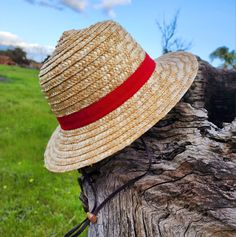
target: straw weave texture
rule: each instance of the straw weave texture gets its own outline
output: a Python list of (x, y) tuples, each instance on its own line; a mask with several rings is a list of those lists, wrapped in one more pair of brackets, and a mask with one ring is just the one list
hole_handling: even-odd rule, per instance
[[(59, 125), (50, 139), (45, 152), (45, 164), (48, 169), (55, 172), (63, 172), (76, 169), (93, 164), (117, 152), (133, 142), (167, 114), (183, 96), (191, 85), (196, 75), (198, 68), (197, 60), (192, 54), (183, 52), (175, 52), (159, 57), (156, 61), (156, 68), (152, 75), (139, 91), (119, 107), (100, 119), (86, 126), (68, 131), (61, 129)], [(74, 30), (64, 32), (53, 55), (43, 66), (40, 73), (40, 83), (43, 91), (54, 113), (58, 117), (73, 113), (95, 102), (122, 84), (138, 67), (145, 57), (145, 52), (121, 26), (112, 21), (105, 21), (79, 31)]]
[[(122, 27), (115, 23), (108, 21), (98, 27), (93, 26), (86, 30), (87, 37), (79, 31), (77, 33), (74, 31), (64, 33), (58, 44), (55, 52), (53, 56), (43, 67), (40, 72), (41, 86), (55, 115), (59, 117), (75, 112), (89, 105), (103, 97), (124, 82), (138, 67), (145, 57), (145, 53), (142, 49)], [(74, 39), (70, 37), (71, 33), (77, 40), (73, 43)], [(72, 41), (70, 44), (68, 41)]]

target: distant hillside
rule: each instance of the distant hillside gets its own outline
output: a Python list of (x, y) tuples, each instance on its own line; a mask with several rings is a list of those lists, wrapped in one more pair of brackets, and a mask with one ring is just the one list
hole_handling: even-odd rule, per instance
[(42, 63), (39, 63), (33, 60), (27, 58), (26, 52), (22, 49), (18, 47), (0, 45), (0, 64), (7, 65), (18, 65), (24, 67), (38, 69), (40, 69), (42, 65)]

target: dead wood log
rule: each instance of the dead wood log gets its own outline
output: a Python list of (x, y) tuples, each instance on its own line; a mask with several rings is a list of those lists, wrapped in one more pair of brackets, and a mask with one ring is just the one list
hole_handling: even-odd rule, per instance
[[(220, 237), (236, 236), (236, 106), (236, 71), (225, 71), (214, 68), (199, 58), (200, 65), (198, 75), (193, 84), (184, 97), (168, 114), (168, 115), (142, 136), (153, 153), (152, 167), (150, 172), (133, 186), (120, 193), (99, 212), (97, 224), (90, 224), (88, 236), (93, 237), (146, 237), (209, 236)], [(132, 178), (144, 172), (148, 164), (143, 145), (139, 139), (132, 144), (113, 156), (85, 169), (92, 177), (97, 196), (98, 204), (117, 188)], [(82, 176), (80, 180), (82, 192), (81, 197), (86, 211), (93, 205), (93, 197), (91, 189)]]

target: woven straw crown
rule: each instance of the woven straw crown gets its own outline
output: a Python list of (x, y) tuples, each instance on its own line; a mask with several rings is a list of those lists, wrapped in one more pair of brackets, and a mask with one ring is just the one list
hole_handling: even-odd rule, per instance
[[(63, 172), (81, 168), (102, 160), (129, 145), (143, 134), (168, 113), (183, 96), (191, 85), (197, 73), (198, 63), (194, 55), (184, 52), (178, 52), (166, 54), (153, 61), (123, 27), (112, 21), (104, 21), (81, 30), (72, 30), (64, 32), (57, 45), (53, 54), (43, 65), (39, 75), (41, 88), (52, 110), (60, 124), (50, 138), (45, 153), (45, 166), (52, 172)], [(71, 121), (68, 117), (75, 119), (76, 124), (80, 122), (81, 118), (76, 116), (92, 106), (94, 111), (82, 114), (86, 118), (100, 113), (100, 108), (105, 110), (111, 105), (110, 111), (82, 126), (76, 126), (68, 129), (60, 122), (66, 119), (67, 123)], [(112, 99), (106, 104), (104, 98), (110, 98), (111, 94), (119, 89), (119, 95), (126, 96), (134, 88), (138, 88), (117, 106), (113, 106), (119, 100), (118, 96)], [(103, 102), (103, 107), (98, 106), (94, 109), (94, 104)], [(128, 81), (129, 87), (124, 86)]]
[(124, 82), (137, 68), (143, 60), (145, 56), (145, 52), (121, 26), (112, 21), (108, 21), (90, 26), (89, 28), (77, 31), (76, 30), (66, 31), (60, 39), (52, 57), (44, 64), (39, 75), (41, 87), (55, 115), (59, 117), (73, 113), (93, 103), (103, 97)]

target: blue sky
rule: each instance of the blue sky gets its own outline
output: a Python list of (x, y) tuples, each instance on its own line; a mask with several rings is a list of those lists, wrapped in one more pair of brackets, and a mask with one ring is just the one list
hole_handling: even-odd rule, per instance
[[(118, 22), (125, 27), (152, 57), (156, 58), (161, 55), (161, 36), (156, 24), (156, 20), (161, 21), (165, 15), (167, 21), (172, 18), (176, 11), (180, 9), (180, 13), (178, 22), (177, 35), (188, 41), (192, 41), (192, 47), (190, 51), (204, 59), (209, 61), (209, 54), (218, 47), (223, 45), (227, 46), (231, 49), (236, 49), (236, 0), (1, 0), (0, 11), (0, 44), (11, 45), (20, 45), (28, 52), (30, 56), (37, 59), (41, 59), (52, 50), (63, 31), (71, 29), (81, 29), (99, 21), (112, 19)], [(216, 60), (215, 65), (220, 64)]]

